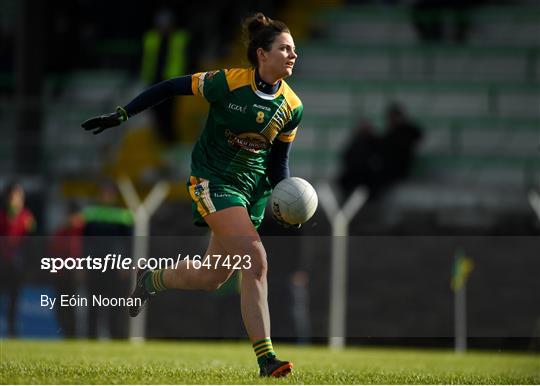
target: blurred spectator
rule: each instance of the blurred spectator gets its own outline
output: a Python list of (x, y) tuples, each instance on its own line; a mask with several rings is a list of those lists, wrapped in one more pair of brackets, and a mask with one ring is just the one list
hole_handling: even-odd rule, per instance
[(309, 343), (311, 336), (310, 309), (309, 304), (310, 300), (309, 295), (309, 276), (307, 272), (303, 271), (295, 271), (291, 277), (290, 284), (292, 299), (292, 313), (294, 324), (295, 337), (298, 343), (302, 344)]
[(386, 178), (386, 182), (390, 183), (408, 177), (414, 158), (415, 149), (422, 136), (422, 132), (419, 126), (408, 117), (404, 108), (397, 103), (393, 103), (388, 106), (385, 116), (385, 132), (382, 138), (382, 147)]
[[(67, 219), (54, 234), (51, 240), (50, 250), (53, 257), (58, 258), (79, 257), (83, 257), (83, 236), (84, 220), (82, 214), (78, 205), (74, 202), (69, 204)], [(82, 282), (82, 271), (77, 271), (64, 269), (57, 272), (55, 278), (55, 283), (57, 298), (63, 295), (72, 295), (77, 293), (79, 283)], [(76, 336), (76, 309), (73, 307), (56, 307), (58, 320), (64, 337), (68, 338), (72, 338)]]
[(382, 140), (376, 133), (374, 128), (371, 122), (365, 119), (361, 119), (354, 131), (352, 138), (344, 150), (342, 158), (343, 162), (343, 169), (339, 178), (338, 182), (346, 198), (358, 185), (366, 186), (371, 192), (377, 190), (382, 183), (382, 177), (384, 162), (382, 158)]
[(418, 35), (421, 40), (425, 42), (434, 43), (445, 41), (465, 44), (470, 27), (469, 13), (471, 7), (480, 2), (476, 0), (419, 0), (412, 6), (412, 20)]
[[(154, 28), (145, 33), (143, 39), (142, 74), (142, 79), (146, 85), (154, 84), (168, 79), (186, 74), (188, 65), (188, 44), (191, 36), (188, 31), (176, 28), (175, 17), (170, 9), (165, 8), (158, 11), (154, 20)], [(179, 98), (168, 98), (151, 109), (160, 139), (167, 144), (177, 140), (175, 128), (173, 124), (173, 115), (174, 107), (178, 108)]]
[(372, 198), (377, 196), (391, 184), (408, 176), (414, 157), (414, 150), (422, 135), (421, 130), (407, 115), (403, 107), (396, 103), (392, 103), (388, 107), (385, 114), (385, 131), (383, 135), (377, 135), (369, 121), (361, 120), (352, 139), (345, 149), (343, 156), (343, 170), (338, 181), (346, 198), (359, 185), (365, 186), (369, 191)]
[[(103, 259), (109, 254), (124, 258), (128, 257), (131, 241), (133, 219), (131, 214), (127, 209), (116, 206), (119, 199), (117, 190), (114, 184), (106, 182), (100, 185), (100, 199), (98, 203), (87, 207), (83, 210), (84, 226), (84, 256), (98, 257)], [(101, 332), (106, 330), (111, 338), (127, 338), (127, 313), (120, 307), (107, 307), (89, 306), (88, 319), (88, 334), (90, 338), (98, 338)], [(89, 270), (87, 276), (87, 286), (90, 298), (94, 295), (112, 298), (127, 297), (129, 293), (129, 271), (108, 268), (104, 273), (100, 270)]]
[(8, 336), (16, 336), (16, 329), (15, 320), (17, 303), (21, 286), (23, 281), (25, 269), (24, 265), (23, 244), (26, 236), (35, 230), (36, 224), (34, 217), (30, 210), (25, 207), (25, 193), (23, 188), (18, 182), (8, 183), (3, 196), (0, 211), (0, 301), (6, 293), (8, 297), (7, 318)]

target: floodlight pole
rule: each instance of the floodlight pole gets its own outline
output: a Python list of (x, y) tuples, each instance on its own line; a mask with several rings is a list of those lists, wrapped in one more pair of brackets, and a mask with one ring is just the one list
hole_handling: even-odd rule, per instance
[[(119, 189), (133, 215), (134, 219), (133, 255), (136, 263), (142, 258), (148, 258), (149, 244), (148, 236), (150, 235), (149, 228), (150, 220), (153, 214), (158, 208), (167, 196), (169, 189), (169, 183), (162, 181), (156, 184), (142, 203), (133, 184), (128, 177), (122, 177), (117, 180)], [(144, 308), (137, 318), (130, 318), (129, 327), (129, 336), (131, 341), (143, 341), (145, 335), (146, 313)], [(131, 275), (130, 284), (133, 289), (136, 279), (136, 275)]]
[(341, 349), (345, 346), (346, 323), (347, 287), (348, 243), (348, 231), (349, 223), (364, 204), (368, 196), (367, 190), (358, 188), (350, 195), (344, 205), (340, 209), (336, 196), (329, 185), (325, 183), (318, 188), (319, 195), (322, 206), (331, 224), (332, 230), (332, 240), (331, 263), (329, 318), (329, 344), (331, 348)]

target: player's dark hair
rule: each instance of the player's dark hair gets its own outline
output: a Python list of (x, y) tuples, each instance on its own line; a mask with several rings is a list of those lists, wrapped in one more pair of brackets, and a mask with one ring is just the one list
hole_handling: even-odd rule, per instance
[(242, 22), (244, 37), (247, 44), (247, 57), (249, 61), (254, 67), (258, 67), (257, 49), (261, 48), (266, 51), (270, 51), (272, 44), (277, 36), (282, 33), (290, 33), (288, 27), (282, 22), (277, 20), (273, 20), (263, 14), (264, 13), (259, 12), (255, 14), (247, 17)]

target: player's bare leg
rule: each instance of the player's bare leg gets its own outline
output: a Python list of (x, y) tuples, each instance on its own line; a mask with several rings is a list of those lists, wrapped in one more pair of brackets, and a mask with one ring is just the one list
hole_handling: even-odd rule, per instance
[(267, 266), (266, 253), (259, 236), (250, 219), (245, 207), (235, 206), (213, 213), (204, 218), (212, 230), (216, 241), (224, 248), (226, 253), (232, 255), (249, 256), (249, 269), (242, 269), (241, 302), (242, 316), (249, 337), (253, 343), (270, 335), (270, 321), (267, 298)]
[(222, 246), (227, 253), (231, 255), (249, 256), (251, 263), (242, 270), (241, 299), (242, 316), (246, 330), (251, 341), (260, 367), (260, 375), (279, 377), (288, 375), (292, 368), (292, 363), (278, 360), (275, 355), (270, 337), (270, 318), (267, 297), (268, 293), (267, 276), (268, 267), (265, 249), (257, 232), (251, 221), (247, 210), (243, 207), (238, 206), (227, 208), (204, 217), (206, 221), (211, 228), (218, 244)]
[[(249, 260), (243, 261), (242, 267), (241, 302), (242, 317), (249, 337), (253, 345), (262, 376), (285, 376), (292, 370), (292, 363), (285, 361), (279, 361), (275, 356), (270, 337), (270, 320), (267, 297), (268, 293), (267, 278), (267, 262), (265, 250), (258, 234), (252, 223), (248, 213), (244, 207), (237, 206), (227, 208), (205, 216), (205, 220), (212, 230), (212, 236), (205, 256), (210, 255), (212, 269), (198, 269), (188, 268), (186, 261), (182, 261), (176, 269), (168, 269), (157, 272), (142, 273), (153, 276), (150, 284), (155, 283), (158, 288), (195, 289), (215, 290), (227, 280), (234, 270), (223, 266), (218, 266), (214, 269), (215, 258), (211, 255), (249, 256)], [(142, 275), (138, 282), (146, 279)]]
[(267, 268), (266, 253), (259, 236), (253, 225), (245, 208), (237, 206), (224, 209), (206, 216), (205, 219), (212, 230), (209, 246), (204, 256), (210, 255), (212, 269), (201, 268), (195, 270), (192, 263), (189, 267), (187, 261), (181, 261), (177, 268), (163, 269), (161, 279), (165, 288), (184, 289), (201, 289), (214, 290), (229, 278), (234, 271), (221, 266), (214, 269), (215, 258), (211, 255), (249, 256), (249, 260), (242, 263), (249, 263), (243, 271), (241, 294), (241, 303), (242, 315), (248, 335), (253, 343), (270, 335), (270, 320), (267, 299), (267, 283), (266, 276)]
[(219, 244), (215, 236), (212, 231), (209, 245), (202, 259), (208, 259), (211, 268), (203, 267), (196, 269), (192, 263), (182, 260), (176, 268), (169, 268), (164, 270), (163, 275), (163, 281), (166, 288), (171, 289), (199, 289), (212, 291), (218, 289), (221, 285), (227, 281), (234, 271), (229, 267), (225, 266), (220, 263), (227, 254), (223, 247)]

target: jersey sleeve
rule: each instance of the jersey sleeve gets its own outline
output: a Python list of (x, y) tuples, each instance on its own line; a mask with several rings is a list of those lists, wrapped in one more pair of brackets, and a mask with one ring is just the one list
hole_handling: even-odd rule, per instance
[(224, 70), (216, 70), (218, 71), (201, 72), (193, 74), (191, 84), (193, 95), (203, 97), (210, 102), (214, 102), (223, 98), (229, 91), (226, 75)]
[(279, 134), (277, 139), (282, 142), (290, 142), (294, 141), (297, 131), (299, 125), (302, 118), (303, 111), (303, 107), (304, 106), (300, 105), (292, 111), (292, 116), (291, 120), (287, 123)]

